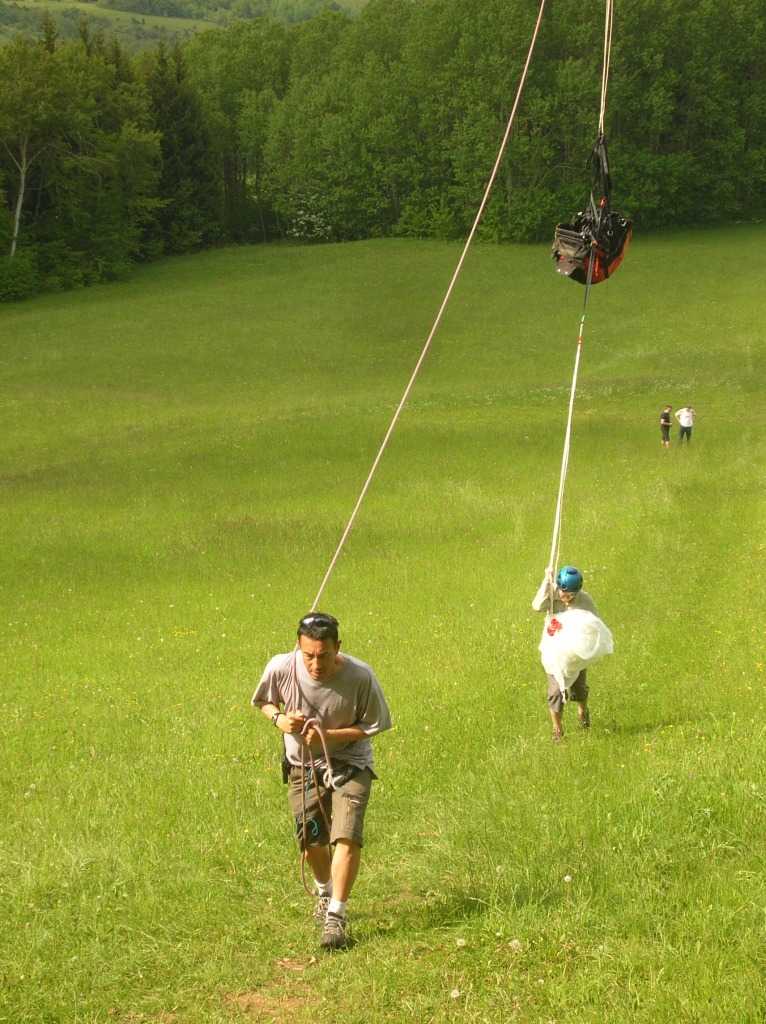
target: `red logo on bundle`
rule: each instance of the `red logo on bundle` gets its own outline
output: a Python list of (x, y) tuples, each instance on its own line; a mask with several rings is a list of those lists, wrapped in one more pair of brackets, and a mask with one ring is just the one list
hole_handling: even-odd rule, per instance
[(556, 632), (563, 628), (561, 622), (553, 616), (550, 621), (547, 627), (547, 632), (549, 636), (554, 636)]

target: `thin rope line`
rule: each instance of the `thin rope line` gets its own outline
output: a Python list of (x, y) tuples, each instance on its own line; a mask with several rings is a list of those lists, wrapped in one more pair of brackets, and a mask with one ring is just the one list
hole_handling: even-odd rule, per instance
[(611, 54), (613, 19), (613, 0), (606, 0), (605, 28), (604, 33), (604, 47), (602, 71), (601, 98), (599, 120), (599, 134), (603, 135), (604, 131), (607, 93)]
[[(595, 260), (595, 247), (592, 245), (590, 254), (584, 299), (578, 334), (576, 354), (570, 392), (559, 483), (550, 553), (548, 565), (555, 571), (559, 559), (564, 495), (570, 455), (574, 406), (581, 355), (584, 341), (584, 331), (587, 309), (592, 283), (593, 268)], [(553, 588), (551, 588), (550, 599), (551, 613), (553, 605)]]
[(349, 535), (381, 459), (407, 400), (436, 333), (488, 201), (509, 139), (536, 43), (546, 1), (541, 0), (534, 31), (512, 109), (498, 153), (478, 211), (439, 310), (417, 362), (388, 428), (345, 528), (311, 607), (311, 612), (316, 609)]
[[(595, 257), (595, 243), (592, 243), (590, 253), (583, 306), (579, 328), (575, 361), (571, 385), (558, 491), (549, 559), (548, 565), (553, 569), (558, 565), (561, 543), (564, 492), (568, 473), (571, 444), (573, 416), (578, 376), (584, 339), (584, 331), (588, 301), (590, 295)], [(603, 56), (599, 121), (599, 135), (603, 135), (611, 53), (613, 20), (613, 0), (606, 0)], [(599, 207), (597, 228), (600, 226), (604, 208)], [(551, 587), (550, 598), (550, 608), (552, 613), (554, 593)]]

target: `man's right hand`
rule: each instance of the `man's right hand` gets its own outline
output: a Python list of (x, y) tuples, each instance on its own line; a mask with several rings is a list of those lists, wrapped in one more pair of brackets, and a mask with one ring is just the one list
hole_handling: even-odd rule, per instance
[(279, 728), (285, 733), (293, 734), (301, 732), (306, 721), (305, 716), (300, 712), (293, 711), (287, 712), (280, 716), (277, 723)]

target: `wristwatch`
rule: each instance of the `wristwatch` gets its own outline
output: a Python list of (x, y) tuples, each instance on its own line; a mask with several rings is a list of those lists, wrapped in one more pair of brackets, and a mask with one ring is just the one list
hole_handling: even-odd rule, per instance
[(273, 725), (277, 728), (278, 720), (279, 716), (284, 713), (279, 710), (277, 710), (272, 716), (271, 720)]

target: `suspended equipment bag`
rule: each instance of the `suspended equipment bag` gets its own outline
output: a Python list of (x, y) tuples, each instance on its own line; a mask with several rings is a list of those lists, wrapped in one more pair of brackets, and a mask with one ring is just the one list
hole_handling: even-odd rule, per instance
[(610, 209), (611, 182), (605, 135), (599, 135), (590, 157), (593, 178), (590, 198), (585, 210), (577, 213), (570, 222), (556, 225), (552, 254), (558, 272), (587, 285), (590, 263), (590, 283), (595, 284), (604, 280), (617, 270), (623, 259), (632, 235), (632, 223), (617, 212)]

